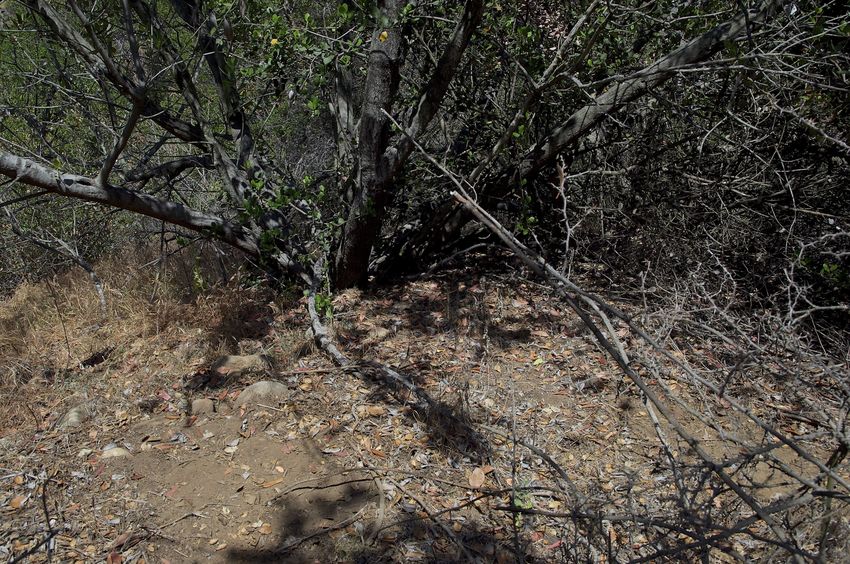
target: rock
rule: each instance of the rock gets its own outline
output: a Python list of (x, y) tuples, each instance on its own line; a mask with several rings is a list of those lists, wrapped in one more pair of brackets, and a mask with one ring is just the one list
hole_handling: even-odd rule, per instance
[(100, 457), (101, 459), (112, 458), (116, 458), (130, 456), (131, 454), (128, 450), (120, 447), (112, 447), (102, 452)]
[(230, 355), (219, 358), (212, 366), (212, 370), (222, 375), (237, 375), (254, 372), (259, 373), (272, 369), (272, 359), (267, 355), (256, 354), (252, 355)]
[(84, 422), (90, 418), (91, 414), (89, 407), (84, 404), (72, 408), (62, 416), (57, 424), (57, 428), (61, 430), (65, 430), (79, 427)]
[(191, 411), (192, 415), (197, 415), (213, 413), (215, 410), (215, 406), (213, 400), (206, 398), (192, 400)]
[(244, 389), (239, 395), (236, 401), (236, 405), (242, 406), (242, 405), (279, 400), (284, 399), (289, 396), (289, 390), (284, 384), (274, 381), (259, 381)]

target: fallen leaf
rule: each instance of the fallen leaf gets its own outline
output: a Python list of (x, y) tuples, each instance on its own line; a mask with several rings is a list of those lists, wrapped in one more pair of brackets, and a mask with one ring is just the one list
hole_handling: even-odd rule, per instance
[(278, 478), (280, 479), (271, 480), (264, 482), (261, 486), (261, 487), (266, 488), (270, 488), (275, 486), (283, 482), (285, 480), (282, 478)]
[(130, 532), (125, 532), (118, 536), (111, 546), (113, 550), (117, 549), (123, 546), (127, 542), (130, 537)]
[(270, 534), (271, 534), (272, 530), (272, 528), (270, 524), (269, 523), (265, 523), (258, 529), (260, 533), (265, 535)]
[(469, 478), (469, 483), (472, 488), (478, 488), (482, 487), (486, 479), (485, 471), (481, 468), (475, 468), (472, 472)]
[(28, 498), (22, 495), (17, 495), (9, 502), (9, 506), (13, 509), (19, 509), (23, 506), (27, 499)]
[(385, 415), (386, 410), (383, 406), (375, 405), (371, 405), (366, 408), (367, 412), (370, 416), (377, 417)]

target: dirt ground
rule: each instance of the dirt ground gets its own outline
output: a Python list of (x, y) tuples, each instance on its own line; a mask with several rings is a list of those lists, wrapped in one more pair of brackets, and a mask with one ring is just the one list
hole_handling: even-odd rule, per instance
[[(332, 326), (341, 345), (354, 356), (378, 360), (399, 368), (429, 395), (437, 408), (428, 414), (412, 408), (408, 396), (367, 375), (336, 369), (305, 339), (304, 303), (257, 294), (247, 298), (223, 295), (165, 312), (152, 305), (142, 324), (113, 319), (99, 327), (81, 327), (69, 314), (51, 342), (43, 342), (39, 374), (4, 391), (0, 452), (0, 557), (13, 560), (27, 554), (28, 561), (185, 562), (541, 562), (574, 560), (581, 533), (563, 514), (580, 506), (565, 493), (576, 487), (587, 506), (596, 503), (645, 514), (661, 511), (673, 486), (660, 468), (664, 457), (655, 427), (636, 391), (627, 385), (574, 315), (534, 284), (514, 275), (479, 274), (458, 270), (391, 287), (367, 296), (352, 290), (335, 298)], [(608, 528), (608, 551), (594, 556), (605, 562), (614, 554), (644, 555), (656, 549), (641, 530)], [(274, 361), (272, 367), (220, 373), (211, 368), (221, 354), (264, 354)], [(236, 405), (239, 392), (260, 379), (284, 383), (285, 395)], [(751, 433), (718, 403), (711, 408), (731, 431)], [(778, 480), (759, 494), (767, 501), (791, 487)], [(706, 443), (719, 458), (730, 454), (725, 444), (705, 434)], [(85, 415), (78, 425), (67, 427), (62, 417), (81, 406)], [(781, 454), (786, 463), (807, 473), (806, 465), (790, 451)], [(538, 514), (517, 514), (510, 507), (533, 508)], [(783, 423), (801, 433), (799, 420)], [(769, 484), (770, 467), (759, 478)]]

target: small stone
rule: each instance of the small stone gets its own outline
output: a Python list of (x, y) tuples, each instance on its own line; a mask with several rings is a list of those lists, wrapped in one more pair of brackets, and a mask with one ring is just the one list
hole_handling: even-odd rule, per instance
[(114, 447), (109, 449), (102, 452), (100, 457), (101, 459), (110, 458), (114, 458), (130, 456), (131, 454), (128, 450), (120, 447)]
[(236, 401), (236, 405), (240, 406), (278, 400), (288, 397), (289, 393), (288, 387), (279, 382), (273, 381), (259, 381), (246, 388), (241, 392)]
[(65, 430), (78, 427), (90, 417), (91, 413), (87, 405), (80, 405), (74, 407), (64, 414), (57, 424), (58, 429)]
[(249, 373), (263, 373), (273, 368), (273, 362), (269, 356), (260, 354), (254, 355), (230, 355), (219, 358), (212, 366), (212, 370), (221, 375), (232, 375), (234, 376)]
[(213, 413), (215, 410), (215, 406), (213, 400), (206, 398), (202, 398), (193, 400), (191, 406), (191, 411), (193, 415), (197, 415)]
[(78, 452), (77, 457), (80, 458), (86, 458), (92, 454), (93, 453), (93, 449), (89, 448), (83, 448)]

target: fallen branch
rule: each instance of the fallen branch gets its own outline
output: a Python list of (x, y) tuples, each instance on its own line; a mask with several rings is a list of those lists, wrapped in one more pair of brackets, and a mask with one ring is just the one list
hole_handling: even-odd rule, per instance
[(435, 427), (446, 429), (465, 437), (480, 451), (488, 450), (481, 436), (466, 422), (454, 415), (449, 407), (433, 399), (428, 392), (394, 369), (382, 363), (372, 360), (353, 363), (336, 346), (327, 328), (322, 321), (316, 305), (316, 296), (324, 278), (323, 273), (323, 261), (319, 260), (314, 265), (311, 285), (307, 292), (307, 303), (312, 332), (317, 346), (329, 356), (333, 362), (348, 372), (366, 380), (374, 380), (376, 376), (393, 390), (406, 392), (408, 396), (401, 401), (413, 408), (414, 412), (433, 423)]

